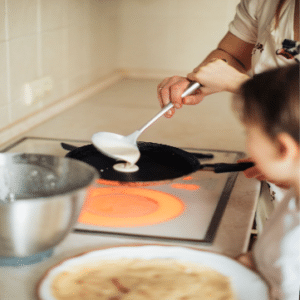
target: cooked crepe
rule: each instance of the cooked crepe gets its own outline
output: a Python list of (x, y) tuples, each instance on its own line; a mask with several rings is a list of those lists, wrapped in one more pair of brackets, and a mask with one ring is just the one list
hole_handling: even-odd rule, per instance
[(54, 297), (59, 300), (79, 300), (86, 299), (91, 300), (95, 299), (112, 300), (144, 300), (148, 299), (159, 300), (218, 300), (231, 300), (235, 299), (233, 290), (231, 286), (230, 279), (216, 271), (204, 266), (196, 264), (181, 262), (171, 259), (153, 259), (149, 260), (135, 259), (120, 259), (116, 260), (105, 260), (96, 262), (91, 266), (85, 266), (77, 267), (61, 273), (55, 277), (52, 286), (52, 292)]

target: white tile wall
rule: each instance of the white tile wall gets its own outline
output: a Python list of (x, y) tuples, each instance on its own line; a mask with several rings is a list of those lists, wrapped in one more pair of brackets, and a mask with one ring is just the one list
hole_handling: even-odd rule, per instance
[(2, 108), (1, 107), (8, 104), (7, 97), (7, 78), (6, 73), (7, 75), (6, 68), (6, 53), (7, 47), (6, 42), (0, 42), (0, 71), (1, 69), (0, 76), (0, 110), (2, 110)]
[[(117, 69), (154, 71), (159, 70), (163, 73), (181, 72), (184, 74), (194, 68), (217, 44), (227, 30), (227, 24), (233, 17), (237, 0), (84, 0), (0, 0), (0, 131), (24, 118), (69, 95), (100, 78), (109, 74)], [(52, 92), (38, 103), (30, 106), (25, 106), (21, 93), (22, 84), (45, 76), (52, 76), (54, 87)]]
[(5, 7), (5, 0), (0, 0), (0, 42), (4, 41), (5, 39), (5, 10), (6, 12)]
[[(116, 61), (118, 23), (117, 21), (119, 0), (109, 1), (101, 0), (0, 0), (0, 131), (44, 108), (48, 105), (61, 99), (71, 94), (101, 77), (111, 73), (117, 68)], [(53, 91), (38, 103), (29, 106), (25, 105), (21, 92), (23, 84), (46, 76), (51, 76), (53, 81)]]
[[(69, 1), (61, 0), (42, 0), (38, 3), (40, 3), (40, 9), (41, 27), (42, 31), (45, 31), (57, 29), (68, 26), (69, 20), (68, 16), (69, 8)], [(78, 5), (80, 5), (81, 4), (77, 1), (72, 1), (72, 3), (74, 3)], [(74, 14), (74, 9), (73, 11), (70, 7), (70, 15)]]
[(119, 62), (121, 68), (128, 69), (132, 68), (141, 69), (154, 69), (189, 72), (204, 59), (211, 50), (215, 48), (222, 37), (226, 34), (229, 21), (233, 18), (238, 0), (149, 0), (145, 1), (133, 0), (121, 0), (121, 14), (120, 18), (121, 26)]
[(8, 38), (13, 39), (17, 38), (31, 35), (36, 34), (37, 30), (37, 0), (6, 0), (7, 4), (7, 10), (6, 10), (8, 21)]
[(30, 35), (15, 39), (9, 40), (9, 63), (8, 67), (10, 71), (11, 93), (11, 102), (21, 102), (21, 96), (20, 94), (22, 85), (26, 82), (34, 81), (37, 77), (37, 39), (36, 35)]

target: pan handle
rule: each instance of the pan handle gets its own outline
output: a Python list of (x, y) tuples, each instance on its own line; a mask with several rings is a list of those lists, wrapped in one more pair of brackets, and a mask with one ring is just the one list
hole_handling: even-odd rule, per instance
[(243, 171), (256, 165), (252, 162), (243, 162), (241, 163), (235, 163), (231, 164), (227, 163), (206, 164), (201, 165), (200, 168), (201, 169), (207, 170), (211, 170), (217, 173), (234, 172)]
[(68, 151), (71, 151), (77, 149), (77, 147), (70, 144), (69, 144), (62, 142), (61, 143), (62, 148)]

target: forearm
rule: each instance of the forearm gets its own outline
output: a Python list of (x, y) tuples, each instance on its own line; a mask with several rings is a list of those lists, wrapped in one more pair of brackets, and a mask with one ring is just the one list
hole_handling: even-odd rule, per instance
[(201, 66), (206, 64), (215, 58), (224, 59), (228, 62), (228, 64), (236, 69), (240, 72), (245, 73), (251, 68), (251, 60), (254, 44), (250, 44), (242, 40), (228, 31), (223, 38), (219, 43), (216, 49), (211, 52), (204, 60), (200, 65)]
[(239, 93), (241, 85), (245, 82), (250, 78), (243, 70), (241, 71), (238, 70), (233, 66), (228, 63), (228, 60), (232, 61), (233, 60), (228, 53), (223, 54), (224, 51), (219, 51), (217, 52), (211, 53), (205, 61), (191, 73), (187, 74), (187, 78), (192, 81), (196, 81), (202, 84), (201, 91), (206, 95), (218, 92), (225, 91), (233, 93)]
[[(249, 77), (246, 73), (251, 66), (251, 55), (254, 45), (247, 43), (232, 34), (232, 33), (228, 32), (220, 42), (217, 48), (210, 53), (193, 71), (187, 75), (187, 78), (175, 76), (165, 79), (158, 85), (158, 98), (162, 107), (166, 106), (168, 103), (172, 102), (176, 108), (180, 108), (183, 104), (194, 105), (199, 103), (208, 95), (219, 92), (226, 91), (234, 93), (238, 93), (242, 83), (249, 79)], [(183, 92), (189, 84), (189, 80), (198, 82), (203, 86), (197, 90), (194, 95), (182, 98), (181, 96)], [(169, 117), (174, 114), (175, 108), (169, 110)], [(227, 62), (226, 64), (223, 60)]]
[(247, 71), (243, 63), (242, 63), (235, 58), (226, 51), (220, 48), (216, 48), (218, 49), (213, 50), (195, 69), (205, 65), (215, 59), (219, 59), (226, 60), (227, 63), (231, 66), (238, 70), (240, 72), (244, 74), (247, 72)]

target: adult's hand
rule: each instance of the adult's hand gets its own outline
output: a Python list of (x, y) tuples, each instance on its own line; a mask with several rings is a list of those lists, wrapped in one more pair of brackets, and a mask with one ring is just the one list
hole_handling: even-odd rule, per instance
[[(188, 74), (187, 78), (183, 77), (175, 76), (164, 79), (157, 87), (158, 99), (162, 108), (172, 101), (174, 107), (165, 114), (166, 117), (171, 117), (175, 113), (175, 109), (181, 108), (183, 104), (188, 105), (194, 105), (200, 103), (205, 96), (215, 93), (225, 91), (237, 93), (241, 84), (250, 78), (249, 76), (240, 72), (226, 63), (223, 59), (214, 59), (214, 60), (205, 65), (200, 65), (199, 67), (195, 68), (193, 72)], [(200, 89), (196, 90), (194, 94), (183, 98), (180, 97), (189, 84), (191, 80), (198, 82), (203, 86)]]
[(175, 109), (180, 109), (183, 104), (192, 105), (199, 104), (197, 103), (201, 102), (205, 95), (199, 89), (195, 91), (193, 95), (188, 96), (182, 99), (181, 96), (190, 83), (190, 82), (187, 78), (178, 76), (174, 76), (166, 78), (158, 85), (157, 90), (158, 97), (160, 104), (162, 108), (171, 102), (174, 104), (174, 108), (170, 109), (165, 115), (167, 117), (171, 117), (175, 114)]

